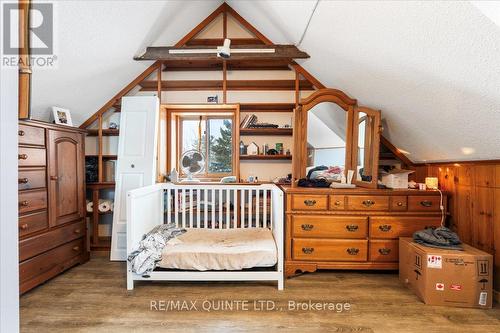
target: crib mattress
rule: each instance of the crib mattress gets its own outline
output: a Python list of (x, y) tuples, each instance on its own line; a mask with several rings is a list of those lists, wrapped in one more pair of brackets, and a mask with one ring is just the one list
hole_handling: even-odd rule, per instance
[(211, 270), (240, 270), (245, 268), (274, 266), (277, 262), (277, 250), (272, 232), (266, 228), (232, 229), (204, 229), (188, 228), (187, 232), (168, 242), (162, 253), (162, 259), (159, 264), (161, 268), (206, 271)]

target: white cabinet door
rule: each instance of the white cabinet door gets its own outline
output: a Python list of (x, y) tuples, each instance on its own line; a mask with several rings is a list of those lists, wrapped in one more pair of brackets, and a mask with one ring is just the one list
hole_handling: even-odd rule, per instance
[(131, 96), (122, 98), (122, 106), (120, 120), (120, 128), (117, 166), (115, 180), (116, 180), (111, 249), (110, 260), (126, 260), (126, 225), (127, 221), (126, 194), (130, 190), (154, 184), (156, 176), (157, 135), (159, 116), (159, 99), (155, 96)]

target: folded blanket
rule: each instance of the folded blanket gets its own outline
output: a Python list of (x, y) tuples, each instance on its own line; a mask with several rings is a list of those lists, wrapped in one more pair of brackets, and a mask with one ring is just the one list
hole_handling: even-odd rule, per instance
[(425, 246), (446, 249), (459, 250), (463, 250), (461, 245), (462, 243), (456, 233), (445, 227), (440, 227), (435, 229), (430, 228), (418, 231), (413, 234), (413, 238), (415, 242), (421, 244)]
[(130, 262), (134, 273), (142, 275), (147, 275), (154, 270), (157, 264), (162, 258), (162, 251), (168, 241), (186, 232), (186, 229), (178, 228), (172, 223), (170, 224), (165, 224), (159, 225), (154, 228), (148, 233), (144, 235), (142, 240), (140, 241), (138, 250), (133, 251), (128, 257), (128, 261)]

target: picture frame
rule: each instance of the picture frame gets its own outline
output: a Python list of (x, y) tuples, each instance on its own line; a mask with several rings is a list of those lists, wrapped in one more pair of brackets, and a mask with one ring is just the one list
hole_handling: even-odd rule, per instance
[(55, 124), (70, 126), (74, 126), (73, 125), (71, 117), (70, 110), (58, 107), (53, 106), (52, 109), (52, 117)]

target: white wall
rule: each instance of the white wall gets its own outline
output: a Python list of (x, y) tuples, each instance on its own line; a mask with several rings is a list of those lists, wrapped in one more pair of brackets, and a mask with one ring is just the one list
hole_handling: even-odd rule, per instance
[(17, 176), (17, 134), (18, 124), (17, 120), (18, 100), (18, 79), (17, 68), (8, 68), (2, 67), (0, 81), (0, 200), (0, 332), (19, 332), (19, 326), (18, 253), (18, 222)]

